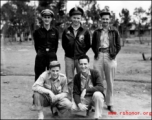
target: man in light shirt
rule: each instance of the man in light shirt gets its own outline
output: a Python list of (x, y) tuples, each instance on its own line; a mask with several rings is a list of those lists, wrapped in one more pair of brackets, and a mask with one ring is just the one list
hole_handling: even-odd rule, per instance
[(120, 36), (118, 30), (112, 26), (110, 26), (111, 15), (110, 12), (106, 11), (102, 11), (100, 14), (101, 18), (101, 24), (102, 24), (101, 28), (98, 29), (94, 31), (92, 39), (92, 49), (94, 53), (94, 69), (98, 71), (102, 78), (102, 80), (106, 80), (107, 85), (106, 100), (105, 98), (106, 102), (107, 108), (109, 111), (113, 111), (113, 83), (115, 75), (115, 72), (117, 65), (116, 57), (119, 52), (121, 48), (120, 40)]
[[(36, 81), (32, 87), (32, 89), (34, 92), (34, 100), (36, 108), (38, 111), (38, 119), (44, 119), (43, 108), (44, 107), (50, 106), (52, 113), (55, 114), (60, 113), (58, 114), (63, 114), (72, 108), (71, 107), (72, 104), (68, 98), (67, 99), (68, 94), (67, 79), (65, 75), (61, 73), (60, 72), (60, 63), (57, 61), (53, 61), (50, 63), (49, 70), (44, 72), (40, 75), (40, 76)], [(54, 108), (56, 108), (57, 112), (53, 113)]]
[(86, 55), (84, 55), (78, 58), (78, 59), (80, 70), (80, 72), (79, 73), (75, 75), (74, 79), (73, 96), (74, 100), (74, 104), (72, 106), (71, 110), (76, 112), (83, 111), (81, 112), (87, 111), (87, 116), (89, 112), (89, 111), (93, 105), (94, 107), (95, 112), (93, 118), (98, 119), (102, 117), (103, 106), (104, 102), (104, 86), (103, 86), (101, 78), (98, 72), (95, 70), (89, 68), (89, 57)]

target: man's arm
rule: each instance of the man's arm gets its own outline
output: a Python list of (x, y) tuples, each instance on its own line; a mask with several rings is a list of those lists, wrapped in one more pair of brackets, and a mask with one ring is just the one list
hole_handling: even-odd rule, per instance
[(68, 43), (67, 44), (66, 31), (65, 29), (62, 35), (62, 46), (65, 51), (66, 51)]
[(45, 80), (46, 76), (46, 72), (45, 72), (40, 75), (40, 76), (33, 85), (32, 88), (32, 90), (40, 93), (43, 94), (43, 93), (48, 94), (52, 93), (52, 94), (54, 93), (50, 90), (45, 88), (44, 85)]
[(97, 57), (97, 53), (96, 48), (97, 50), (96, 46), (97, 48), (97, 31), (94, 31), (92, 37), (92, 51), (93, 51), (95, 55), (94, 54), (95, 59)]
[(55, 52), (57, 52), (59, 41), (59, 33), (57, 29), (56, 28), (56, 32), (57, 40), (55, 46)]
[(118, 30), (116, 30), (116, 36), (115, 41), (116, 39), (116, 43), (117, 55), (121, 49), (121, 48), (120, 35)]
[(38, 44), (39, 40), (37, 31), (34, 31), (33, 36), (34, 41), (34, 45), (36, 53), (38, 52)]
[(79, 74), (75, 75), (74, 79), (73, 92), (73, 97), (76, 104), (78, 106), (79, 103), (81, 103), (80, 97), (81, 93), (81, 90), (79, 89), (81, 89), (79, 85), (80, 80), (79, 79), (78, 75)]
[(86, 54), (88, 50), (89, 50), (91, 46), (91, 39), (89, 31), (87, 30), (85, 34), (85, 39), (86, 49), (85, 47)]

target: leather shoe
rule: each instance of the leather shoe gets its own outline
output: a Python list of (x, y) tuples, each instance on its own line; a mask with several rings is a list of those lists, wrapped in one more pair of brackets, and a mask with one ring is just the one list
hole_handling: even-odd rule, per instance
[(115, 111), (111, 108), (114, 108), (111, 106), (107, 106), (107, 108), (110, 112), (114, 112)]

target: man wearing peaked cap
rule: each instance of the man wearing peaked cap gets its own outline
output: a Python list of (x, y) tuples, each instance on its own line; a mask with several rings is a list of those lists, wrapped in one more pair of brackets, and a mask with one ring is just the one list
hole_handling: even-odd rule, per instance
[(69, 16), (76, 15), (80, 15), (84, 16), (84, 12), (82, 8), (78, 7), (76, 7), (72, 8), (69, 12)]
[(104, 10), (100, 13), (101, 19), (101, 28), (98, 29), (94, 31), (92, 39), (92, 49), (94, 53), (94, 69), (97, 70), (102, 78), (103, 81), (106, 80), (107, 86), (107, 90), (105, 99), (106, 101), (107, 108), (109, 111), (113, 111), (113, 84), (116, 71), (117, 63), (116, 57), (120, 50), (121, 50), (120, 37), (119, 32), (115, 27), (111, 26), (110, 25), (111, 15), (109, 11)]
[(49, 16), (55, 17), (54, 16), (54, 12), (51, 10), (49, 9), (45, 9), (41, 11), (41, 16), (46, 16), (44, 15)]
[(70, 19), (71, 21), (71, 25), (64, 30), (62, 36), (62, 46), (65, 52), (65, 68), (66, 74), (68, 81), (68, 85), (70, 91), (71, 91), (70, 95), (71, 94), (70, 98), (72, 99), (73, 95), (72, 96), (73, 84), (73, 79), (75, 71), (75, 68), (77, 72), (79, 72), (78, 59), (81, 56), (87, 53), (87, 52), (90, 48), (91, 44), (90, 35), (89, 31), (85, 29), (84, 28), (81, 23), (82, 19), (82, 18), (84, 15), (83, 9), (79, 7), (73, 7), (69, 12)]
[[(35, 72), (35, 81), (37, 80), (40, 75), (41, 74), (47, 69), (49, 69), (49, 65), (50, 61), (55, 60), (57, 60), (57, 55), (56, 55), (58, 47), (59, 33), (57, 29), (51, 25), (52, 20), (54, 15), (53, 11), (52, 11), (49, 9), (45, 9), (41, 11), (41, 15), (42, 21), (43, 22), (42, 26), (34, 31), (33, 35), (35, 51), (36, 51), (35, 64), (34, 70)], [(31, 109), (32, 110), (34, 110), (34, 102)]]
[(104, 9), (100, 12), (100, 17), (102, 17), (104, 15), (109, 15), (111, 18), (111, 13), (108, 11)]
[[(34, 84), (33, 83), (32, 89), (34, 92), (34, 100), (36, 108), (36, 109), (38, 112), (38, 119), (44, 119), (43, 108), (44, 107), (50, 107), (53, 115), (57, 115), (58, 114), (60, 115), (70, 111), (72, 105), (71, 101), (66, 97), (68, 97), (68, 93), (67, 80), (66, 76), (64, 74), (60, 73), (60, 63), (57, 61), (52, 61), (49, 66), (49, 70), (46, 71), (42, 73)], [(55, 111), (53, 110), (58, 109)]]

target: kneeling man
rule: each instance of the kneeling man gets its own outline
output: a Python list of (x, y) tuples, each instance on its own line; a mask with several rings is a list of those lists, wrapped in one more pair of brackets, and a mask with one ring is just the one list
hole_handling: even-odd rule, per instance
[(96, 70), (93, 70), (89, 68), (89, 57), (87, 55), (83, 55), (78, 59), (80, 70), (80, 72), (79, 73), (75, 75), (74, 80), (73, 95), (75, 104), (72, 105), (72, 110), (75, 111), (79, 110), (82, 111), (89, 111), (90, 107), (90, 106), (94, 106), (95, 108), (94, 118), (97, 119), (101, 118), (102, 114), (103, 107), (104, 103), (104, 89), (101, 78), (99, 74)]
[(50, 63), (49, 70), (44, 72), (40, 75), (40, 76), (36, 81), (32, 87), (32, 89), (34, 92), (34, 102), (38, 111), (38, 119), (44, 119), (43, 108), (44, 107), (50, 106), (53, 114), (53, 110), (55, 107), (60, 114), (64, 114), (66, 111), (71, 109), (72, 104), (68, 98), (67, 99), (68, 94), (67, 79), (65, 75), (60, 73), (60, 63), (57, 61), (53, 61)]

